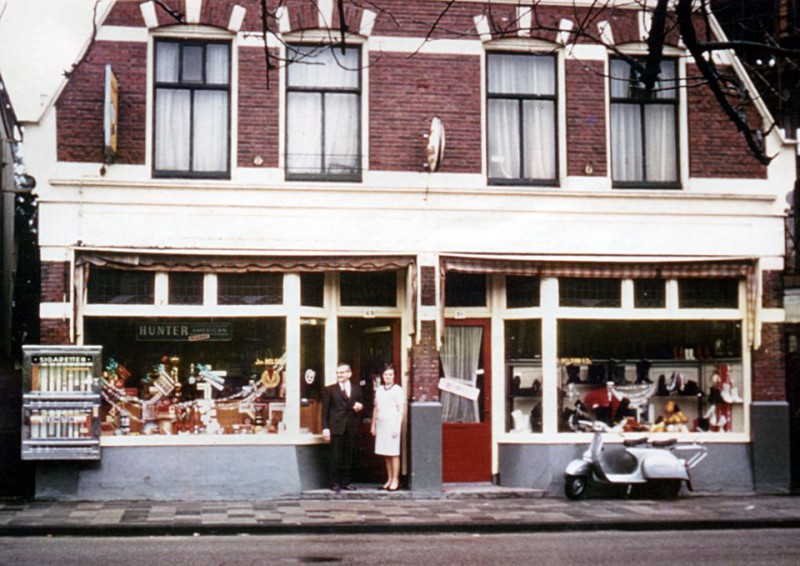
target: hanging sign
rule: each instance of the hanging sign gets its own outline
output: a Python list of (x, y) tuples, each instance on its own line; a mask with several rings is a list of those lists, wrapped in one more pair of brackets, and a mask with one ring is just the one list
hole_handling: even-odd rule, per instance
[(106, 162), (110, 162), (115, 158), (117, 153), (118, 127), (118, 110), (119, 106), (118, 97), (118, 82), (116, 76), (112, 70), (111, 65), (106, 65), (105, 71), (104, 112), (104, 155)]
[(440, 378), (438, 386), (440, 390), (463, 397), (473, 401), (477, 400), (480, 394), (480, 389), (466, 384), (464, 381), (450, 378)]

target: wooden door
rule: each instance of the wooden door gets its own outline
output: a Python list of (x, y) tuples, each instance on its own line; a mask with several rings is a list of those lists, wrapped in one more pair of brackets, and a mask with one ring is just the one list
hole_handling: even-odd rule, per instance
[[(470, 400), (463, 397), (458, 402), (463, 410), (453, 406), (454, 393), (442, 393), (443, 413), (442, 448), (442, 470), (444, 482), (480, 482), (491, 481), (491, 376), (490, 321), (483, 319), (446, 320), (445, 341), (450, 340), (450, 345), (443, 346), (440, 356), (443, 377), (464, 378), (473, 370), (476, 375), (474, 387), (479, 391), (476, 401), (470, 408)], [(461, 357), (461, 363), (452, 363), (452, 356)], [(447, 375), (450, 373), (461, 373), (466, 375)], [(460, 329), (459, 333), (450, 329)]]

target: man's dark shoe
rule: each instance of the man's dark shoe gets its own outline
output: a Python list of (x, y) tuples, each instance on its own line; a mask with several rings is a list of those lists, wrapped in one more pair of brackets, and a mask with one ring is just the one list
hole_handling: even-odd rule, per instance
[(357, 489), (354, 485), (350, 484), (345, 484), (347, 485), (342, 486), (342, 489), (346, 491), (356, 491)]
[(341, 489), (339, 485), (340, 484), (333, 484), (332, 486), (331, 484), (330, 490), (336, 493), (340, 493)]

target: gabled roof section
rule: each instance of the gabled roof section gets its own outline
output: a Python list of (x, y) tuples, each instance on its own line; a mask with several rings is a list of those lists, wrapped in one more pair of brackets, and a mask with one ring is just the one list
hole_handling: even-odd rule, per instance
[(40, 121), (66, 84), (68, 72), (82, 59), (91, 44), (95, 28), (100, 26), (116, 0), (6, 0), (5, 8), (0, 19), (0, 64), (18, 120), (23, 123), (35, 123)]

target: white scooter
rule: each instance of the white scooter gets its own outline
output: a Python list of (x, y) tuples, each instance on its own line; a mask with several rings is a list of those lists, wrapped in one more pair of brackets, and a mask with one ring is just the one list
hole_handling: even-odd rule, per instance
[[(603, 423), (581, 421), (581, 425), (595, 431), (593, 439), (581, 458), (573, 460), (567, 465), (565, 472), (565, 493), (568, 498), (575, 500), (584, 497), (590, 483), (626, 486), (629, 495), (634, 485), (648, 485), (653, 487), (658, 495), (669, 498), (676, 498), (684, 481), (691, 491), (692, 487), (689, 471), (707, 457), (707, 448), (696, 444), (686, 445), (677, 445), (675, 439), (660, 441), (650, 441), (646, 438), (624, 441), (622, 446), (604, 450), (602, 433), (614, 431)], [(687, 451), (693, 452), (688, 459), (679, 458), (674, 452)]]

